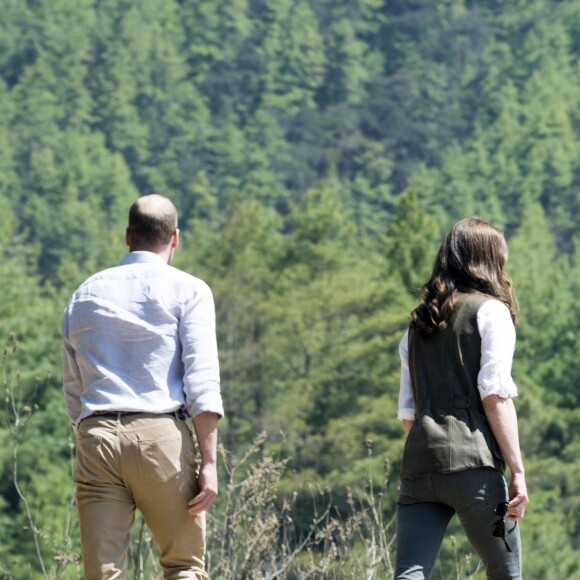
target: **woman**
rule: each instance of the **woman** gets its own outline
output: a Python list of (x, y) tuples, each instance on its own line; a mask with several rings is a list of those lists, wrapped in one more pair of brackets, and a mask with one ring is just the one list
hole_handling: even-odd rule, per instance
[[(517, 305), (511, 282), (503, 270), (508, 257), (507, 245), (500, 231), (479, 218), (467, 218), (455, 224), (442, 243), (430, 279), (423, 288), (423, 302), (412, 312), (410, 327), (400, 343), (402, 370), (398, 413), (407, 435), (402, 464), (398, 508), (396, 579), (429, 579), (446, 529), (452, 516), (457, 514), (469, 540), (484, 564), (488, 578), (500, 580), (521, 578), (521, 553), (518, 520), (522, 518), (528, 501), (524, 470), (519, 445), (516, 412), (511, 398), (518, 394), (511, 376), (517, 318)], [(503, 474), (506, 462), (512, 473), (508, 489)]]

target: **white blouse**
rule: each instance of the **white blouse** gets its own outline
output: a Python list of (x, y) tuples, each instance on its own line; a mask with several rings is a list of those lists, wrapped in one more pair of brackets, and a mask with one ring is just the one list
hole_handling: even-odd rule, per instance
[[(506, 305), (496, 299), (490, 299), (481, 306), (477, 314), (477, 324), (481, 339), (481, 349), (480, 370), (478, 376), (478, 389), (482, 399), (493, 394), (505, 398), (517, 396), (517, 388), (511, 376), (511, 370), (516, 338), (515, 330), (509, 310)], [(415, 403), (411, 386), (408, 356), (408, 331), (406, 331), (399, 345), (399, 351), (401, 362), (401, 376), (398, 407), (398, 419), (414, 420)]]

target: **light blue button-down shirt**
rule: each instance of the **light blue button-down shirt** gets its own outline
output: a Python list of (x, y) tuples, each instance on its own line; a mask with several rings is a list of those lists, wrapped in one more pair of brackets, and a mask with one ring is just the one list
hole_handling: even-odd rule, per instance
[(93, 275), (74, 293), (65, 310), (62, 323), (63, 351), (63, 379), (66, 411), (74, 424), (97, 411), (122, 411), (164, 413), (183, 409), (192, 417), (207, 411), (223, 415), (215, 325), (215, 311), (211, 290), (203, 281), (168, 265), (155, 253), (140, 251), (128, 253), (117, 266)]

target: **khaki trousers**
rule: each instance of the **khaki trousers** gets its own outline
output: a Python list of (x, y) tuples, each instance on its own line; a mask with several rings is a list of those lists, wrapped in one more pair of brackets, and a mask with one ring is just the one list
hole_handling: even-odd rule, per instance
[(171, 415), (158, 415), (145, 413), (127, 414), (118, 413), (111, 416), (92, 415), (80, 423), (77, 435), (77, 463), (75, 473), (76, 499), (79, 516), (83, 560), (86, 580), (122, 579), (127, 577), (127, 556), (130, 540), (130, 532), (136, 508), (140, 510), (160, 551), (160, 562), (165, 579), (207, 578), (204, 568), (205, 534), (205, 514), (190, 516), (187, 511), (188, 501), (198, 492), (197, 467), (194, 457), (194, 444), (190, 428), (183, 420)]

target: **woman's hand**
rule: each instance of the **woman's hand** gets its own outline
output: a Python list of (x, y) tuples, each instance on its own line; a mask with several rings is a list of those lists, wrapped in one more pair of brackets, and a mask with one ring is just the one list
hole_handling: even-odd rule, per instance
[(519, 441), (516, 410), (511, 398), (503, 398), (496, 395), (490, 395), (482, 400), (484, 409), (491, 428), (513, 476), (509, 485), (509, 501), (507, 513), (508, 520), (516, 521), (524, 517), (525, 506), (529, 503), (525, 479), (525, 473), (519, 445)]
[(508, 519), (515, 521), (524, 517), (525, 508), (529, 501), (527, 491), (524, 473), (512, 474), (512, 478), (509, 487), (509, 496), (510, 500), (508, 505), (507, 514)]

